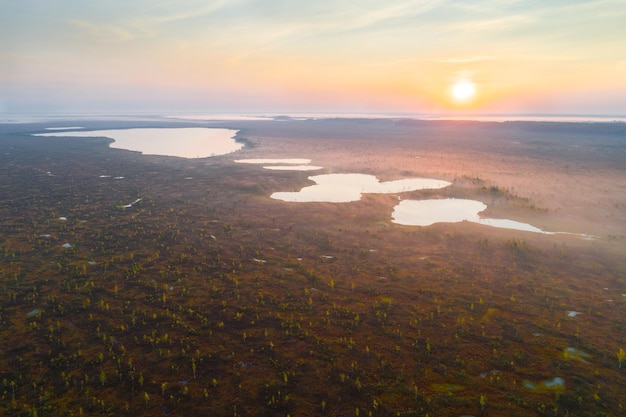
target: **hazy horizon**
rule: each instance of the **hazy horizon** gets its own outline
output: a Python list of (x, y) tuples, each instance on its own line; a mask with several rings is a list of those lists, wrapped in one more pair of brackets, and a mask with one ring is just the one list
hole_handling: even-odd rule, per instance
[(281, 1), (147, 1), (92, 3), (34, 0), (22, 2), (5, 2), (0, 20), (0, 45), (3, 52), (0, 67), (0, 114), (48, 113), (141, 114), (224, 113), (402, 113), (446, 116), (492, 114), (625, 115), (626, 107), (626, 0), (610, 0), (591, 2), (506, 2), (495, 0), (461, 3), (448, 0), (384, 2), (373, 0), (356, 3), (321, 1), (313, 3), (292, 3)]

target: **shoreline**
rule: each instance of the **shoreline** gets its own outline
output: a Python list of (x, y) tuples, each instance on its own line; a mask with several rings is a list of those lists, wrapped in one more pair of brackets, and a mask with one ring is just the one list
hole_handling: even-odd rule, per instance
[[(375, 175), (382, 181), (413, 177), (442, 179), (454, 183), (453, 189), (429, 195), (441, 198), (477, 198), (489, 206), (484, 215), (495, 218), (507, 218), (535, 225), (544, 230), (566, 230), (573, 233), (620, 237), (625, 235), (621, 208), (626, 205), (626, 200), (614, 179), (624, 175), (622, 164), (626, 164), (626, 150), (619, 148), (621, 134), (626, 134), (626, 126), (606, 124), (608, 131), (600, 131), (594, 135), (604, 135), (604, 139), (590, 140), (591, 134), (559, 123), (545, 125), (522, 122), (512, 124), (470, 123), (447, 121), (407, 123), (384, 120), (318, 120), (314, 121), (233, 121), (216, 125), (209, 123), (201, 124), (203, 128), (225, 128), (235, 132), (238, 143), (248, 144), (231, 154), (233, 159), (286, 158), (300, 157), (309, 159), (322, 168), (319, 173), (357, 173)], [(118, 129), (145, 128), (154, 124), (108, 122), (85, 123), (85, 130), (100, 130), (106, 127)], [(154, 128), (198, 128), (198, 124), (159, 123)], [(73, 130), (69, 132), (44, 133), (49, 136), (77, 136), (88, 134)], [(30, 125), (20, 125), (23, 131), (29, 130)], [(8, 129), (19, 125), (5, 125)], [(45, 127), (34, 125), (41, 131)]]

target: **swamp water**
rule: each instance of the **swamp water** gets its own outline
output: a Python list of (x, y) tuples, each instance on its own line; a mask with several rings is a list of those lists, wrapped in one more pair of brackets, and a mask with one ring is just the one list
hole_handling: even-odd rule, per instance
[(310, 159), (294, 158), (287, 159), (245, 159), (235, 160), (236, 163), (257, 164), (263, 165), (263, 168), (268, 170), (285, 171), (311, 171), (324, 169), (320, 166), (309, 165), (311, 161)]
[(429, 226), (436, 223), (448, 222), (452, 223), (466, 221), (473, 222), (494, 227), (548, 234), (555, 234), (552, 232), (547, 232), (528, 224), (506, 219), (498, 219), (480, 218), (479, 213), (485, 210), (488, 206), (481, 202), (473, 200), (449, 198), (450, 199), (407, 200), (401, 201), (394, 209), (392, 216), (392, 221), (397, 224), (419, 226)]
[[(293, 192), (276, 192), (270, 195), (272, 199), (290, 202), (322, 202), (343, 203), (361, 200), (362, 194), (371, 193), (387, 194), (432, 189), (441, 189), (451, 185), (449, 181), (420, 178), (406, 179), (381, 182), (375, 176), (363, 174), (331, 174), (312, 176), (307, 179), (316, 183)], [(480, 218), (479, 213), (486, 209), (487, 205), (479, 201), (463, 199), (447, 198), (449, 199), (403, 200), (394, 207), (392, 214), (392, 222), (400, 225), (419, 226), (429, 226), (436, 223), (451, 223), (469, 221), (493, 227), (510, 229), (547, 234), (554, 234), (528, 224), (507, 219), (498, 219)], [(258, 163), (263, 160), (254, 160)]]
[(363, 193), (380, 193), (387, 194), (429, 189), (437, 189), (446, 187), (450, 185), (448, 181), (419, 178), (380, 182), (375, 176), (363, 174), (328, 174), (308, 177), (317, 184), (305, 187), (295, 192), (276, 192), (271, 195), (271, 199), (293, 202), (332, 202), (337, 203), (359, 201)]
[[(84, 131), (77, 127), (65, 127), (66, 131), (58, 131), (35, 134), (32, 136), (51, 137), (106, 137), (114, 140), (110, 147), (153, 155), (174, 156), (186, 158), (200, 158), (231, 153), (243, 149), (243, 144), (234, 140), (237, 130), (217, 128), (140, 128)], [(347, 174), (327, 174), (308, 177), (316, 184), (303, 188), (299, 191), (276, 192), (271, 195), (272, 199), (293, 202), (324, 202), (341, 203), (359, 201), (364, 193), (378, 193), (387, 194), (432, 189), (441, 189), (451, 185), (449, 181), (421, 178), (405, 179), (381, 182), (373, 175), (351, 173)], [(479, 213), (488, 207), (479, 201), (452, 198), (431, 200), (404, 200), (394, 207), (392, 214), (392, 222), (403, 225), (428, 226), (436, 223), (468, 221), (495, 227), (549, 234), (554, 234), (528, 224), (506, 219), (481, 219)], [(292, 158), (290, 159), (246, 159), (234, 160), (238, 163), (263, 164), (264, 169), (281, 171), (309, 171), (323, 169), (323, 167), (310, 165), (311, 159)]]
[(34, 136), (51, 137), (106, 137), (114, 140), (110, 147), (140, 152), (144, 154), (181, 157), (186, 158), (201, 158), (231, 153), (241, 149), (243, 144), (235, 141), (234, 137), (238, 131), (232, 129), (210, 128), (135, 128), (131, 129), (100, 130), (90, 131), (73, 131), (55, 132), (35, 134)]

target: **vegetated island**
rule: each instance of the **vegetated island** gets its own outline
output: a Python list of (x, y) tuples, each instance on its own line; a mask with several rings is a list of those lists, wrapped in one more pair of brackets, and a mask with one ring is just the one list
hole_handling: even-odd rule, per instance
[[(189, 159), (143, 154), (108, 147), (111, 138), (31, 137), (53, 126), (45, 123), (0, 125), (0, 285), (0, 407), (9, 416), (160, 415), (311, 416), (437, 416), (486, 415), (591, 416), (623, 414), (626, 383), (625, 324), (626, 260), (626, 125), (619, 123), (492, 123), (441, 121), (336, 119), (315, 120), (178, 122), (81, 121), (85, 130), (170, 127), (218, 127), (238, 130), (237, 140), (247, 144), (242, 150), (221, 156)], [(350, 203), (296, 203), (269, 198), (274, 192), (296, 191), (313, 184), (308, 171), (268, 170), (234, 160), (304, 158), (323, 168), (315, 174), (354, 173), (373, 175), (382, 182), (425, 177), (451, 182), (449, 187), (384, 194), (369, 193)], [(426, 227), (393, 224), (391, 214), (398, 200), (467, 198), (486, 204), (486, 217), (511, 219), (549, 230), (587, 235), (551, 235), (497, 228), (470, 222), (436, 224)]]

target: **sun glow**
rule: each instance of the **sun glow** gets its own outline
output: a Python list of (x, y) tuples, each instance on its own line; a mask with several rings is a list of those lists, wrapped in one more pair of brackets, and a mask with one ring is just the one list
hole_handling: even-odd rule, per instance
[(473, 82), (469, 81), (460, 81), (455, 83), (452, 87), (452, 95), (454, 99), (457, 103), (465, 103), (470, 101), (474, 98), (475, 94), (475, 86)]

